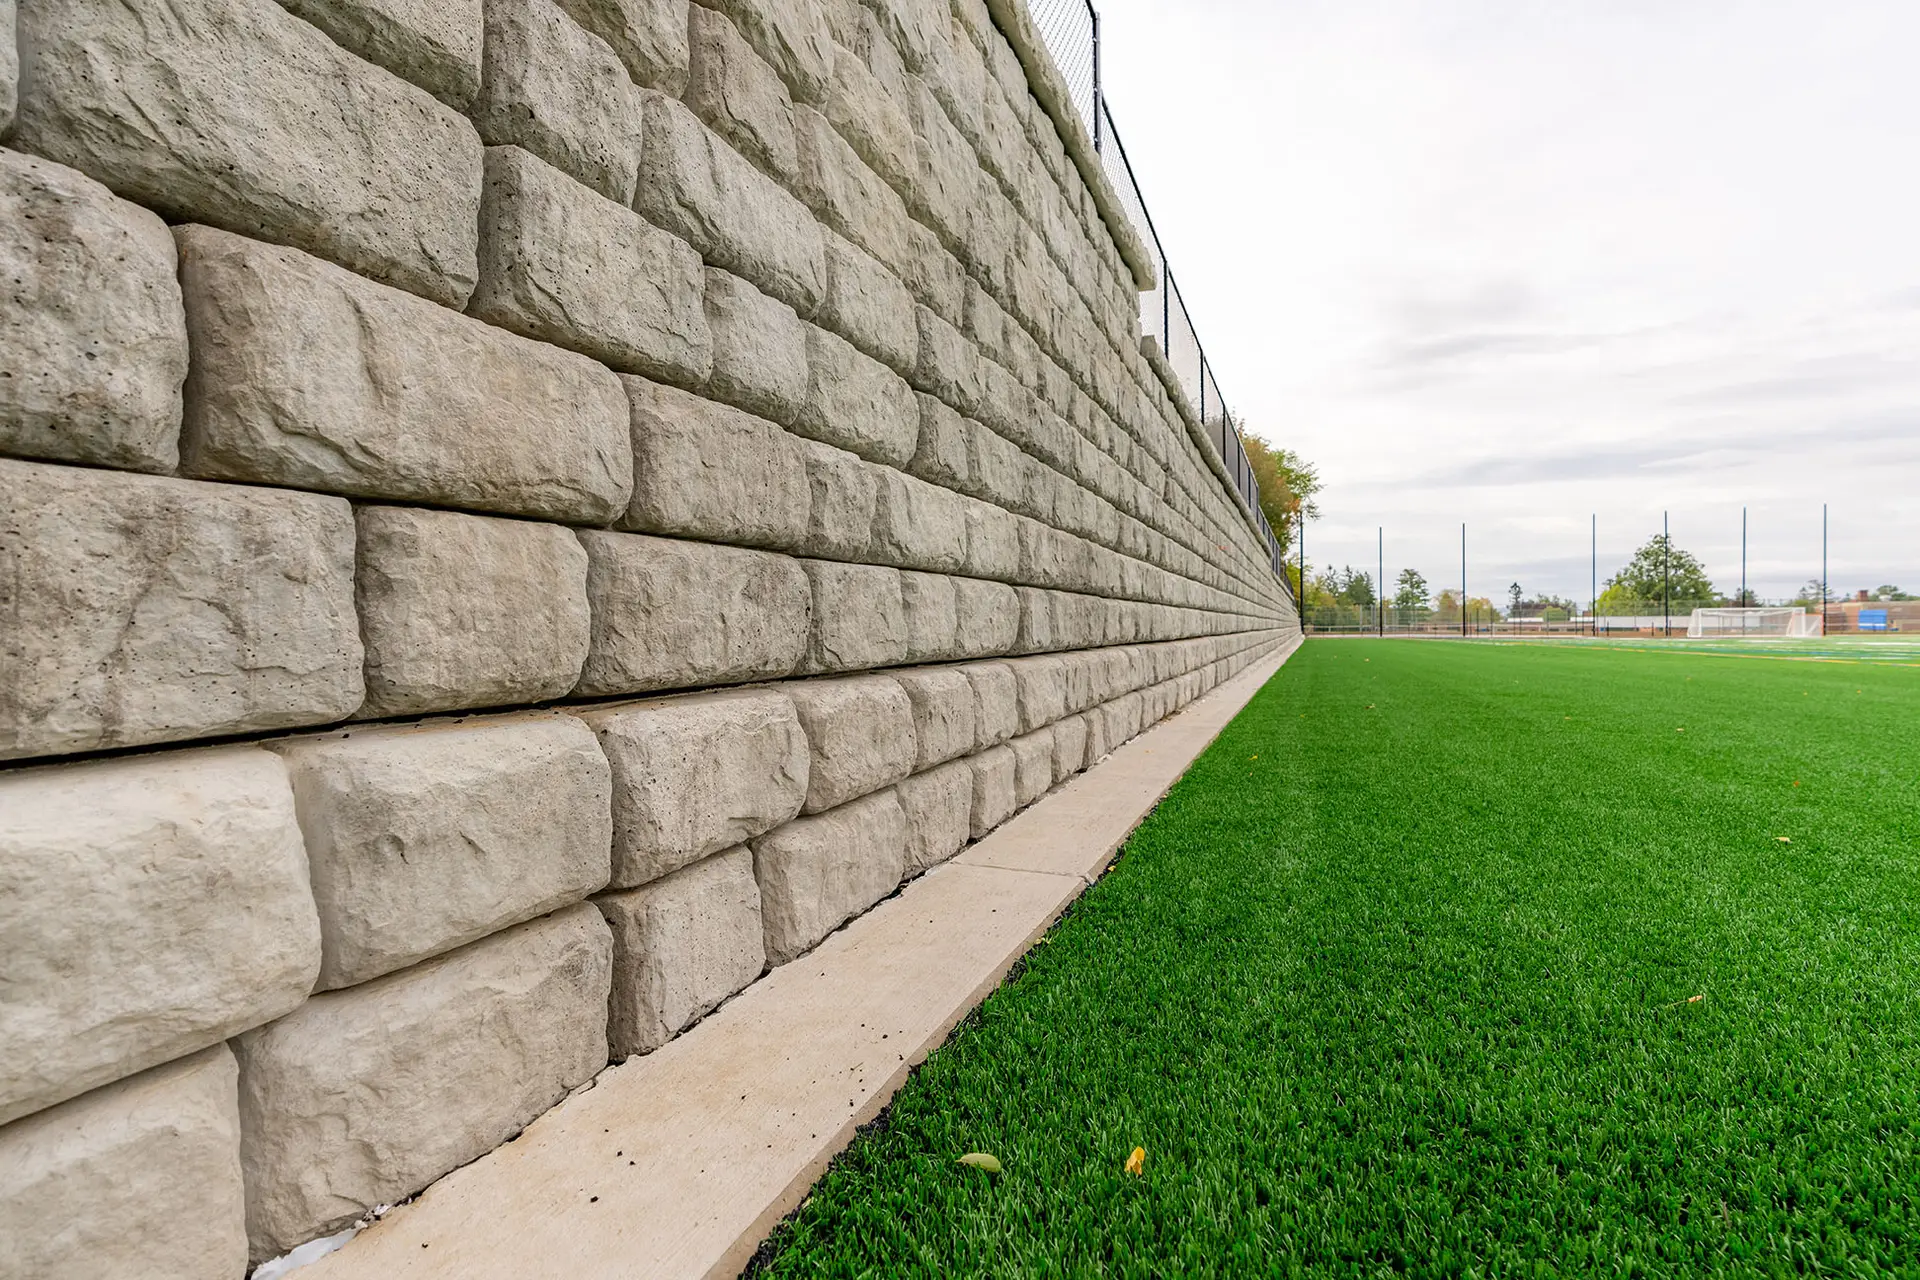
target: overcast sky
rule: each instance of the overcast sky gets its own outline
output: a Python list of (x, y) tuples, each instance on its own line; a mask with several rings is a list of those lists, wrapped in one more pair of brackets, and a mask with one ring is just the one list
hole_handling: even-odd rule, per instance
[(1602, 580), (1672, 512), (1675, 543), (1700, 555), (1725, 591), (1739, 585), (1741, 505), (1750, 508), (1749, 582), (1765, 597), (1787, 596), (1820, 569), (1820, 503), (1832, 504), (1831, 581), (1838, 592), (1890, 582), (1920, 592), (1920, 0), (1102, 0), (1106, 81), (1112, 109), (1228, 404), (1255, 430), (1317, 462), (1326, 483), (1307, 549), (1314, 564), (1374, 565), (1375, 526), (1385, 525), (1387, 578), (1412, 565), (1438, 585), (1459, 581), (1459, 523), (1467, 522), (1471, 592), (1501, 599), (1509, 583), (1587, 599), (1590, 513), (1598, 512)]

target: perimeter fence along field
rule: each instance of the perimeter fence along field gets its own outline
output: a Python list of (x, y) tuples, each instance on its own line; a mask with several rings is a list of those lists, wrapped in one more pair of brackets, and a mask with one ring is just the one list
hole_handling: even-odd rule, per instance
[[(1308, 644), (1228, 728), (1013, 979), (922, 1067), (881, 1122), (848, 1151), (764, 1253), (769, 1276), (1592, 1274), (1656, 1276), (1912, 1274), (1920, 1265), (1920, 903), (1910, 889), (1920, 865), (1920, 673), (1898, 666), (1749, 662), (1589, 645)], [(995, 1156), (1000, 1174), (955, 1163), (970, 1151)]]

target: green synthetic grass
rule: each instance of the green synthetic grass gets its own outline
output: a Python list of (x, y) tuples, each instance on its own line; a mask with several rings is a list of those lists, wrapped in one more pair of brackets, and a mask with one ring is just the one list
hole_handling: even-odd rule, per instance
[[(1920, 1275), (1920, 672), (1904, 667), (1749, 661), (1614, 649), (1408, 641), (1311, 641), (1195, 765), (1043, 946), (919, 1072), (762, 1251), (769, 1276), (1288, 1275)], [(1004, 1162), (999, 1176), (954, 1163), (975, 1150)], [(1142, 1177), (1122, 1171), (1134, 1145), (1147, 1151)]]

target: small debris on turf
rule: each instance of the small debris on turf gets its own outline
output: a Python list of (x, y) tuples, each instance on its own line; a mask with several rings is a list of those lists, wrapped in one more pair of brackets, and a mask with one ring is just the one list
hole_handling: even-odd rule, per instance
[(981, 1169), (991, 1174), (997, 1174), (1002, 1172), (1002, 1166), (999, 1160), (991, 1154), (980, 1152), (973, 1152), (959, 1157), (957, 1163)]
[(1143, 1175), (1145, 1152), (1143, 1147), (1136, 1146), (1127, 1159), (1124, 1167), (1126, 1172), (1137, 1177)]
[(1791, 843), (1791, 837), (1787, 836), (1776, 837), (1776, 840), (1781, 843)]
[(1690, 997), (1661, 1006), (1662, 1010), (1677, 1008), (1684, 1005), (1698, 1003), (1704, 1000), (1704, 994), (1697, 994)]

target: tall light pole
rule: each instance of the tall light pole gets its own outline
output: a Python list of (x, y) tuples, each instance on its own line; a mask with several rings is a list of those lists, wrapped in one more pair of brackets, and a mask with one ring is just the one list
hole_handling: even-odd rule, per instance
[(1669, 512), (1663, 512), (1663, 638), (1671, 638), (1670, 600), (1670, 531)]
[(1739, 606), (1743, 608), (1749, 607), (1749, 602), (1747, 596), (1747, 550), (1748, 528), (1748, 509), (1743, 505), (1742, 514), (1741, 568), (1741, 581), (1740, 596), (1738, 602)]
[(1822, 636), (1826, 637), (1828, 630), (1828, 600), (1830, 596), (1830, 585), (1828, 577), (1828, 506), (1823, 502), (1822, 515), (1822, 572), (1821, 576)]
[(1591, 516), (1590, 615), (1590, 635), (1597, 635), (1597, 511)]
[(1377, 609), (1378, 635), (1384, 638), (1384, 532), (1383, 527), (1377, 527), (1377, 570), (1378, 574)]
[(1467, 611), (1467, 527), (1463, 521), (1461, 541), (1462, 575), (1462, 588), (1460, 600), (1461, 620), (1461, 632), (1463, 639), (1468, 635)]

